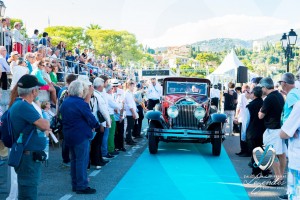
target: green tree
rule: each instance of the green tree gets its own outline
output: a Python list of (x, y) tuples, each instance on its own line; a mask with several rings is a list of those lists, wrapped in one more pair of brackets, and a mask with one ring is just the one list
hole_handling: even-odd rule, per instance
[(90, 37), (94, 47), (99, 54), (107, 55), (111, 55), (111, 53), (113, 53), (118, 57), (118, 61), (122, 63), (124, 65), (128, 65), (130, 61), (138, 61), (143, 58), (143, 51), (142, 53), (143, 48), (142, 45), (139, 45), (135, 36), (132, 34), (126, 31), (104, 30), (91, 30), (91, 29), (86, 31), (86, 35)]
[(211, 66), (216, 66), (220, 64), (221, 63), (221, 59), (220, 58), (216, 53), (210, 52), (201, 52), (203, 53), (199, 53), (196, 57), (196, 61), (197, 60), (204, 66), (202, 67)]
[(52, 39), (52, 45), (57, 46), (61, 40), (62, 41), (65, 42), (67, 46), (67, 49), (71, 50), (72, 49), (79, 43), (84, 43), (85, 38), (84, 35), (84, 29), (80, 27), (64, 26), (50, 26), (45, 29), (45, 33), (46, 31)]

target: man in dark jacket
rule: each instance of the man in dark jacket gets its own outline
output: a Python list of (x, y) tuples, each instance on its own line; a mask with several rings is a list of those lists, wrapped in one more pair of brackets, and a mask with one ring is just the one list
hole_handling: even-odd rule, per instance
[[(265, 130), (264, 120), (258, 118), (258, 113), (260, 110), (263, 104), (262, 95), (262, 88), (258, 86), (255, 86), (250, 93), (250, 97), (252, 100), (247, 106), (248, 111), (249, 109), (250, 118), (246, 133), (248, 148), (251, 153), (255, 147), (262, 147), (263, 143), (263, 134)], [(262, 171), (262, 175), (267, 175), (268, 173), (263, 171), (258, 167), (253, 167), (254, 161), (253, 157), (252, 155), (251, 161), (252, 171), (252, 175), (258, 176)]]

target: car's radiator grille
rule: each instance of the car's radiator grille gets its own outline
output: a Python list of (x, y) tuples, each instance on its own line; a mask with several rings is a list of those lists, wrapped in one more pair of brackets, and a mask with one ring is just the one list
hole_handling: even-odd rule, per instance
[(195, 110), (197, 106), (195, 105), (176, 105), (179, 110), (179, 112), (178, 117), (174, 118), (172, 123), (172, 127), (175, 128), (184, 128), (197, 129), (198, 127), (198, 120), (195, 118), (194, 113)]

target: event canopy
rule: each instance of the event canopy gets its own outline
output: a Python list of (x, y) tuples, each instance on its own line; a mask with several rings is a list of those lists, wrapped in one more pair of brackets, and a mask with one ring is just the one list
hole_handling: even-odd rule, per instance
[(216, 83), (225, 81), (225, 82), (229, 81), (236, 82), (237, 74), (237, 70), (239, 66), (244, 66), (244, 65), (238, 58), (234, 50), (232, 49), (230, 53), (225, 57), (223, 61), (215, 71), (207, 77), (207, 78), (211, 80), (212, 83)]

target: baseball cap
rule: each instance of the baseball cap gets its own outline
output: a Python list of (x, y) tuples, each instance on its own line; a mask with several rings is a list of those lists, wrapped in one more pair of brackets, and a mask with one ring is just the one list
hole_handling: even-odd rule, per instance
[(17, 84), (19, 86), (17, 87), (24, 88), (30, 88), (38, 86), (43, 86), (43, 84), (39, 83), (37, 78), (36, 77), (32, 75), (26, 74), (27, 75), (23, 75), (19, 80)]
[(81, 81), (85, 83), (90, 86), (91, 85), (93, 84), (91, 83), (88, 76), (84, 75), (79, 75), (77, 80)]

